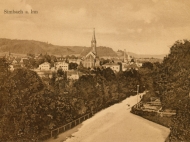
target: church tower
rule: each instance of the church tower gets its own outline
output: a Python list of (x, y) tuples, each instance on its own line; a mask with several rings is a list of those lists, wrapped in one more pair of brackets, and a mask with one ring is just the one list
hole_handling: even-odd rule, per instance
[(95, 33), (95, 29), (94, 27), (93, 34), (91, 44), (92, 52), (96, 55), (97, 55), (96, 48), (96, 42)]
[(93, 29), (93, 33), (91, 43), (91, 48), (90, 52), (87, 53), (84, 57), (82, 63), (84, 67), (88, 68), (92, 68), (96, 67), (100, 65), (100, 61), (97, 55), (96, 46), (96, 40), (95, 33), (95, 29)]
[(126, 50), (124, 48), (124, 52), (122, 53), (124, 53), (123, 62), (126, 63), (126, 55), (125, 57), (126, 53)]

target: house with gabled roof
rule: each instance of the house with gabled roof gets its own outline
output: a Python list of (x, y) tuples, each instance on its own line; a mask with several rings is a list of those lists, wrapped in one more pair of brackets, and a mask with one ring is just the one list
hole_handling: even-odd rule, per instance
[(103, 65), (102, 66), (106, 68), (111, 68), (113, 71), (118, 72), (120, 71), (120, 65), (116, 63), (107, 63)]
[(46, 71), (51, 69), (51, 66), (49, 62), (45, 62), (39, 65), (39, 67), (40, 70), (46, 70)]

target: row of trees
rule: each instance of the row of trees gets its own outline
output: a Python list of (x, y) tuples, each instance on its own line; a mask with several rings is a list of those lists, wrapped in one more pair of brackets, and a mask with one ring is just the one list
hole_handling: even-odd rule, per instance
[(65, 73), (60, 70), (54, 75), (54, 78), (50, 79), (50, 85), (44, 84), (44, 82), (35, 72), (25, 69), (19, 69), (15, 70), (11, 73), (5, 74), (6, 76), (1, 83), (1, 87), (0, 94), (2, 98), (0, 109), (0, 139), (3, 141), (37, 141), (41, 136), (49, 132), (53, 129), (65, 124), (91, 111), (98, 111), (124, 99), (129, 96), (136, 94), (136, 90), (137, 84), (140, 85), (140, 91), (144, 91), (145, 87), (150, 87), (150, 83), (146, 81), (146, 75), (139, 71), (133, 70), (122, 72), (116, 74), (109, 68), (106, 69), (96, 68), (94, 70), (82, 69), (89, 73), (82, 76), (76, 81), (70, 81), (66, 80)]

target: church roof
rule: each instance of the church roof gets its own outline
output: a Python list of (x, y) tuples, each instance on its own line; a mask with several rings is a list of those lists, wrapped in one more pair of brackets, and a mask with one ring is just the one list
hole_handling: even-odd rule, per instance
[(81, 57), (85, 56), (93, 49), (91, 47), (89, 48), (84, 49), (81, 53)]

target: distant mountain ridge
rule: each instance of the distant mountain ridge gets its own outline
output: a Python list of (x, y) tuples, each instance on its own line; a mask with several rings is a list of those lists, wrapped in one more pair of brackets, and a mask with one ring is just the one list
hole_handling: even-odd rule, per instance
[[(90, 47), (80, 46), (63, 46), (53, 45), (49, 43), (45, 42), (30, 40), (24, 40), (10, 39), (0, 38), (0, 52), (9, 52), (19, 54), (25, 54), (29, 53), (36, 54), (43, 54), (47, 53), (52, 55), (61, 56), (73, 55), (78, 56), (82, 56), (86, 54), (91, 48)], [(97, 48), (97, 53), (99, 57), (120, 57), (121, 55), (118, 56), (117, 52), (113, 51), (113, 49), (109, 47), (105, 47), (102, 46), (98, 47)], [(162, 59), (166, 55), (141, 55), (133, 53), (129, 53), (130, 55), (135, 57), (138, 58), (152, 58), (150, 57)]]
[(25, 54), (30, 53), (35, 54), (46, 53), (60, 56), (61, 55), (71, 55), (71, 54), (75, 55), (80, 54), (80, 52), (86, 47), (76, 46), (60, 46), (54, 45), (47, 43), (38, 41), (28, 40), (16, 40), (4, 39), (0, 39), (0, 52), (8, 52), (10, 51), (12, 53)]
[[(136, 58), (154, 58), (163, 59), (167, 54), (153, 55), (149, 54), (151, 55), (147, 54), (138, 54), (130, 52), (125, 52), (131, 56), (132, 56)], [(119, 57), (123, 56), (124, 51), (120, 50), (119, 50), (116, 52)]]

